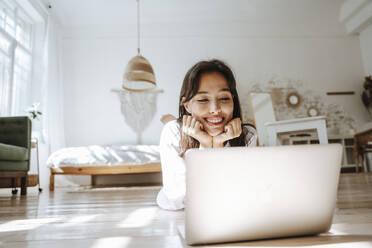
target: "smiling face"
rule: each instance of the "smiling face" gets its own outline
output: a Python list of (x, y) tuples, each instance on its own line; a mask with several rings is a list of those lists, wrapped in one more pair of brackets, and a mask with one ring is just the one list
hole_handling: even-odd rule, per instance
[(209, 135), (214, 136), (221, 134), (224, 130), (224, 126), (232, 119), (234, 107), (233, 98), (225, 77), (221, 74), (217, 72), (203, 73), (200, 78), (199, 88), (196, 94), (188, 102), (184, 103), (184, 106), (189, 113), (197, 120), (202, 123), (204, 129)]

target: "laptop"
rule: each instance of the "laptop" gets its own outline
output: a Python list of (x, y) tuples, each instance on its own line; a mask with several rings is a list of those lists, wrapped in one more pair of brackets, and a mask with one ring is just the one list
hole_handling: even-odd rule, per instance
[(185, 230), (186, 243), (190, 245), (242, 241), (317, 234), (327, 232), (330, 228), (336, 201), (342, 154), (342, 146), (338, 144), (308, 145), (265, 147), (235, 147), (216, 149), (189, 149), (185, 155), (186, 169)]

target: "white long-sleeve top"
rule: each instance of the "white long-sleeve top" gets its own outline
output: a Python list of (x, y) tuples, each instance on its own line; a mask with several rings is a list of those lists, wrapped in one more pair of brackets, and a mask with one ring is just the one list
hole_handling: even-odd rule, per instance
[[(157, 204), (162, 208), (168, 210), (176, 210), (183, 209), (184, 205), (183, 201), (186, 193), (186, 183), (185, 179), (186, 175), (186, 168), (184, 159), (178, 155), (181, 153), (180, 138), (180, 127), (177, 121), (174, 120), (167, 123), (163, 128), (160, 139), (160, 154), (162, 170), (163, 186), (157, 197)], [(253, 127), (247, 126), (243, 128), (243, 132), (246, 136), (246, 146), (256, 146), (257, 140), (257, 132)], [(230, 146), (228, 142), (225, 147)]]

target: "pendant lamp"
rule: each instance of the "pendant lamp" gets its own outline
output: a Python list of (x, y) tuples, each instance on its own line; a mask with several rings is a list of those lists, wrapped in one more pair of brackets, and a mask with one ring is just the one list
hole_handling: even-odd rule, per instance
[(137, 0), (137, 30), (138, 46), (137, 50), (138, 54), (129, 61), (125, 69), (123, 80), (122, 88), (128, 91), (135, 92), (139, 92), (150, 91), (156, 87), (156, 81), (154, 72), (152, 67), (149, 61), (144, 57), (140, 53), (140, 15), (139, 0)]

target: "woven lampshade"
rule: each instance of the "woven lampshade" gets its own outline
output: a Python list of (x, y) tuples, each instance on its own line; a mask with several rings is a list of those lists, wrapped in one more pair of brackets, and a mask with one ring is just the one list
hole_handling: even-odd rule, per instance
[(123, 80), (122, 88), (129, 91), (138, 92), (148, 91), (154, 89), (156, 86), (156, 81), (154, 72), (152, 67), (148, 60), (141, 55), (137, 55), (131, 59), (126, 67)]

